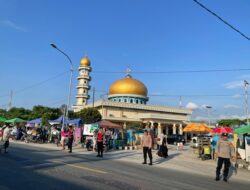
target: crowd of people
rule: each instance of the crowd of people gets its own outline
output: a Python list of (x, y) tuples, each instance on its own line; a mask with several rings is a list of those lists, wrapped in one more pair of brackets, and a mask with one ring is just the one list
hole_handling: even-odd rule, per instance
[(3, 149), (5, 153), (7, 153), (7, 149), (9, 146), (9, 139), (11, 139), (17, 141), (24, 141), (27, 143), (51, 143), (49, 142), (56, 143), (59, 147), (60, 141), (60, 139), (64, 148), (64, 141), (66, 136), (67, 136), (69, 147), (71, 151), (69, 152), (72, 152), (72, 146), (69, 145), (73, 143), (74, 131), (74, 127), (72, 126), (65, 127), (63, 130), (58, 129), (58, 127), (53, 126), (49, 128), (50, 127), (46, 127), (36, 126), (38, 127), (24, 126), (18, 125), (18, 124), (14, 126), (8, 123), (7, 123), (2, 127), (0, 127), (0, 144), (0, 149)]
[[(61, 150), (65, 150), (67, 146), (69, 153), (72, 153), (73, 144), (77, 144), (75, 134), (75, 126), (71, 125), (63, 126), (59, 125), (55, 125), (50, 127), (39, 126), (33, 127), (35, 126), (21, 126), (19, 125), (13, 126), (7, 123), (2, 127), (0, 127), (0, 144), (0, 149), (3, 149), (6, 154), (9, 146), (9, 139), (16, 141), (23, 141), (27, 143), (53, 143), (62, 148)], [(94, 134), (91, 138), (91, 144), (92, 150), (98, 152), (97, 157), (103, 157), (104, 146), (109, 150), (109, 146), (117, 137), (118, 132), (112, 133), (108, 130), (101, 128), (94, 131)], [(81, 135), (79, 143), (87, 145), (88, 141), (87, 136)], [(81, 127), (80, 129), (82, 133)]]
[[(25, 128), (18, 126), (14, 127), (7, 123), (0, 129), (0, 142), (2, 143), (0, 146), (0, 152), (3, 148), (4, 153), (8, 153), (9, 141), (10, 138), (17, 140), (24, 140), (27, 142), (39, 142), (43, 143), (48, 142), (52, 142), (57, 143), (58, 146), (61, 145), (64, 151), (67, 144), (68, 148), (68, 152), (72, 154), (72, 149), (75, 136), (75, 130), (72, 125), (63, 127), (59, 129), (55, 127), (47, 128), (49, 127), (25, 127)], [(216, 176), (215, 180), (217, 181), (220, 180), (221, 168), (224, 163), (223, 177), (223, 181), (227, 181), (228, 173), (230, 165), (231, 165), (230, 160), (234, 155), (234, 147), (232, 142), (228, 140), (228, 133), (222, 133), (220, 137), (213, 137), (211, 143), (212, 149), (212, 153), (211, 158), (217, 159)], [(93, 150), (97, 152), (97, 157), (103, 157), (104, 147), (105, 142), (113, 141), (114, 137), (109, 134), (105, 134), (109, 132), (109, 131), (100, 128), (95, 131), (92, 137), (93, 143)], [(141, 140), (141, 146), (143, 154), (143, 160), (142, 164), (146, 164), (153, 165), (153, 158), (152, 154), (153, 144), (154, 138), (148, 130), (144, 130), (143, 136)], [(160, 157), (168, 158), (167, 136), (164, 130), (158, 139), (159, 149), (157, 153)], [(147, 161), (149, 157), (149, 164)]]

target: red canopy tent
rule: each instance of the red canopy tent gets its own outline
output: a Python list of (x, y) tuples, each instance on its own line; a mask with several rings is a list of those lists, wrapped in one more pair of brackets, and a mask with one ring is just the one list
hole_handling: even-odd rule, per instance
[(103, 121), (98, 122), (99, 127), (102, 128), (112, 129), (116, 128), (117, 129), (121, 129), (122, 127), (122, 126), (112, 122), (105, 120), (101, 120)]
[(212, 132), (215, 133), (219, 134), (226, 133), (232, 133), (233, 131), (233, 129), (229, 127), (216, 127), (218, 128), (214, 128)]

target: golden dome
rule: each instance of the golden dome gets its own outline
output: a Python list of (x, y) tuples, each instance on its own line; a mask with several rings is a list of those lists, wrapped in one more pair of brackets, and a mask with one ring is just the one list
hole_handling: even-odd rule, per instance
[(83, 66), (90, 66), (91, 63), (88, 57), (86, 56), (82, 58), (80, 62), (80, 65)]
[(110, 87), (109, 91), (109, 95), (120, 94), (131, 94), (143, 96), (147, 97), (147, 89), (145, 85), (141, 82), (138, 80), (134, 79), (129, 75), (128, 74), (125, 78), (115, 81)]

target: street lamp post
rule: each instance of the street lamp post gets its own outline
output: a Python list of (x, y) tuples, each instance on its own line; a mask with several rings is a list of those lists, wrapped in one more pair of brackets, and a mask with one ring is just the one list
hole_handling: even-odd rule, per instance
[(209, 124), (209, 128), (211, 124), (210, 117), (211, 113), (210, 110), (212, 107), (213, 106), (206, 105), (206, 107), (208, 110), (208, 114)]
[(101, 95), (100, 96), (101, 100), (102, 99), (102, 118), (104, 118), (104, 110), (103, 109), (104, 109), (103, 106), (103, 105), (105, 101), (105, 95), (107, 94), (103, 94)]
[[(68, 98), (67, 105), (64, 115), (66, 119), (68, 118), (68, 114), (70, 103), (71, 96), (72, 84), (73, 69), (73, 65), (72, 62), (70, 58), (66, 53), (61, 50), (54, 44), (50, 44), (51, 46), (60, 52), (64, 55), (66, 56), (70, 63), (70, 76), (69, 87)], [(65, 125), (64, 118), (63, 120), (63, 126)]]
[(249, 84), (247, 80), (244, 80), (245, 94), (245, 102), (246, 112), (246, 116), (247, 124), (249, 124), (249, 118), (248, 103), (248, 86)]

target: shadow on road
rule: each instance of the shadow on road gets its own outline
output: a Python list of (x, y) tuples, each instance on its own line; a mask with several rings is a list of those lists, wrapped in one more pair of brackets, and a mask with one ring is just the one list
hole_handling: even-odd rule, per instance
[[(0, 155), (0, 166), (1, 170), (0, 175), (0, 190), (17, 190), (15, 189), (23, 190), (34, 189), (38, 190), (51, 189), (59, 190), (68, 189), (80, 190), (85, 189), (95, 189), (89, 186), (85, 186), (84, 184), (79, 185), (62, 177), (57, 178), (52, 175), (42, 173), (37, 170), (42, 168), (27, 167), (30, 165), (36, 164), (36, 162), (31, 162), (26, 158), (15, 156), (11, 154)], [(48, 163), (45, 159), (44, 163)], [(57, 168), (57, 165), (52, 166)]]
[(166, 158), (160, 157), (159, 157), (152, 163), (156, 164), (160, 164), (164, 162), (166, 162), (174, 158), (175, 157), (180, 155), (182, 153), (175, 153), (170, 155)]
[(230, 169), (229, 167), (228, 179), (229, 179), (234, 175), (232, 174), (237, 175), (237, 168), (235, 166), (231, 165)]

